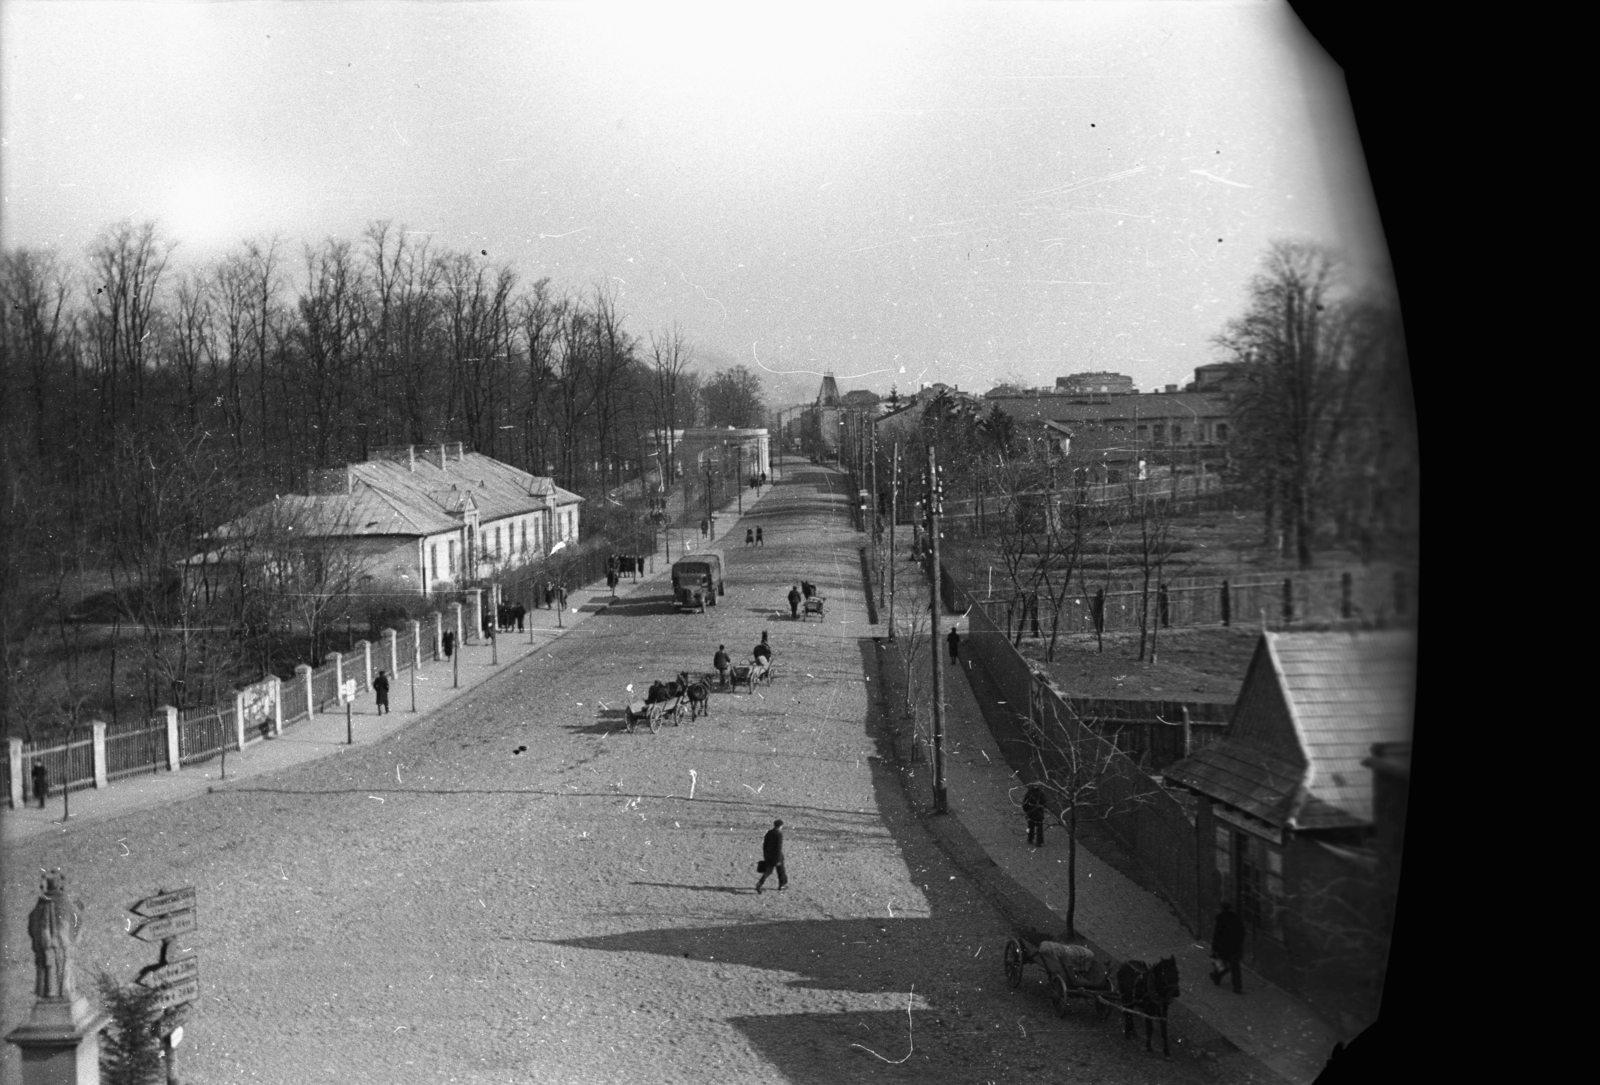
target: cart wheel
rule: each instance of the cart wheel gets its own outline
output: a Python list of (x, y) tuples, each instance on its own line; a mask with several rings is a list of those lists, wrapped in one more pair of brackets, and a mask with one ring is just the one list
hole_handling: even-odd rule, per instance
[(655, 713), (648, 716), (649, 727), (652, 734), (658, 733), (660, 725), (660, 713)]
[(1021, 945), (1016, 939), (1008, 940), (1004, 950), (1003, 959), (1004, 970), (1011, 987), (1015, 988), (1019, 986), (1023, 975), (1023, 959)]
[(1057, 974), (1052, 974), (1049, 981), (1049, 991), (1052, 1003), (1058, 1017), (1065, 1017), (1069, 1000), (1068, 988), (1065, 979)]

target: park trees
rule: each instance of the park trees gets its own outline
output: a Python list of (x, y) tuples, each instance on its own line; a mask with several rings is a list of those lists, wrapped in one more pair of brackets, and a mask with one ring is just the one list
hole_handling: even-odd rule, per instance
[(745, 428), (759, 426), (764, 422), (767, 412), (763, 401), (760, 378), (744, 365), (736, 365), (717, 372), (705, 380), (701, 388), (701, 397), (705, 407), (705, 425), (720, 428), (724, 427)]
[(1301, 567), (1311, 566), (1313, 538), (1328, 506), (1374, 458), (1383, 442), (1373, 428), (1374, 389), (1395, 381), (1404, 370), (1403, 340), (1395, 307), (1380, 295), (1356, 293), (1340, 260), (1327, 248), (1305, 242), (1277, 241), (1269, 247), (1260, 273), (1249, 284), (1249, 307), (1216, 338), (1216, 344), (1241, 365), (1246, 384), (1235, 405), (1234, 456), (1243, 479), (1258, 490), (1266, 507), (1269, 536), (1276, 517), (1286, 553), (1291, 547)]

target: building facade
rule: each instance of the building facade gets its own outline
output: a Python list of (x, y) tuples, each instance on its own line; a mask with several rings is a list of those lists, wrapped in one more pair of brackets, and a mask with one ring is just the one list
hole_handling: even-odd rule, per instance
[(428, 594), (452, 590), (536, 560), (579, 540), (581, 498), (549, 480), (476, 453), (467, 453), (459, 442), (379, 450), (367, 461), (315, 473), (305, 495), (285, 495), (213, 531), (214, 551), (190, 560), (190, 566), (245, 560), (258, 539), (271, 538), (326, 555), (336, 547), (341, 561), (351, 563), (357, 590)]
[(1263, 633), (1223, 739), (1163, 771), (1166, 782), (1196, 795), (1197, 886), (1200, 914), (1210, 918), (1226, 900), (1246, 922), (1246, 963), (1267, 979), (1300, 995), (1349, 1027), (1357, 1027), (1376, 1014), (1387, 953), (1386, 897), (1392, 910), (1393, 882), (1385, 882), (1386, 851), (1398, 856), (1394, 824), (1403, 825), (1403, 792), (1397, 817), (1393, 790), (1375, 784), (1372, 750), (1410, 742), (1414, 700), (1415, 634), (1407, 630), (1396, 631)]

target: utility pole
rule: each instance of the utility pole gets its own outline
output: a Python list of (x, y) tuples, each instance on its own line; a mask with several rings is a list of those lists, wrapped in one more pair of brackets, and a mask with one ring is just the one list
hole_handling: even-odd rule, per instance
[(896, 638), (894, 606), (895, 596), (895, 565), (898, 492), (899, 443), (895, 441), (891, 483), (891, 510), (889, 528), (889, 566), (888, 571), (889, 591), (888, 599), (889, 631), (889, 641), (894, 642)]
[(871, 466), (872, 504), (871, 510), (872, 520), (871, 536), (873, 543), (873, 556), (878, 564), (879, 598), (879, 607), (884, 605), (884, 578), (882, 566), (881, 537), (878, 508), (880, 501), (876, 469), (877, 465), (876, 454), (876, 428), (874, 424), (871, 433), (871, 448), (872, 462)]
[(946, 813), (948, 809), (943, 745), (944, 689), (940, 638), (940, 565), (939, 532), (942, 495), (934, 448), (930, 446), (928, 453), (928, 529), (931, 549), (929, 570), (931, 631), (930, 650), (933, 686), (933, 729), (935, 776), (934, 783), (934, 805), (936, 813)]
[(709, 455), (706, 462), (706, 492), (708, 540), (714, 541), (714, 522), (712, 496), (712, 475), (713, 465)]

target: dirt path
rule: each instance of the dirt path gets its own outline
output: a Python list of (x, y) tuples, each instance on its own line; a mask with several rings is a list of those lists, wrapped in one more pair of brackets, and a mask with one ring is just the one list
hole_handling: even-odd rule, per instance
[[(160, 887), (197, 886), (200, 929), (185, 945), (199, 954), (202, 992), (180, 1053), (186, 1082), (686, 1082), (1183, 1082), (1216, 1080), (1203, 1064), (1153, 1058), (1083, 1006), (1055, 1019), (1038, 983), (1008, 989), (998, 959), (1009, 930), (912, 818), (894, 774), (876, 759), (863, 654), (870, 649), (855, 546), (830, 475), (813, 469), (775, 491), (759, 507), (767, 548), (728, 547), (727, 595), (706, 615), (675, 614), (663, 596), (614, 607), (468, 697), (383, 742), (114, 824), (88, 825), (9, 851), (4, 878), (4, 1028), (20, 1023), (30, 1002), (32, 969), (25, 924), (40, 866), (62, 866), (87, 907), (79, 976), (104, 968), (128, 978), (155, 950), (125, 935), (123, 905)], [(719, 642), (738, 660), (769, 630), (781, 676), (755, 695), (715, 693), (710, 717), (656, 734), (621, 732), (613, 719), (629, 692), (680, 670), (706, 670)], [(787, 823), (790, 890), (753, 893), (761, 835), (777, 816)], [(826, 622), (791, 622), (781, 595), (803, 573), (829, 596)], [(18, 1066), (8, 1046), (7, 1080)]]

